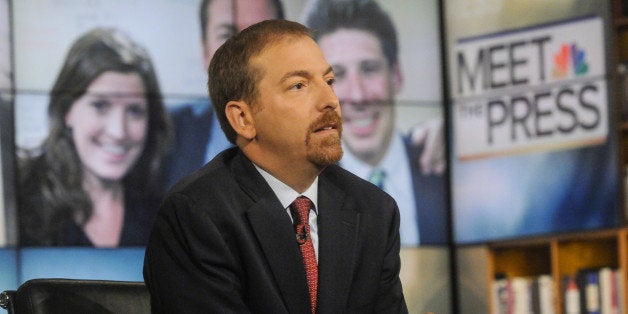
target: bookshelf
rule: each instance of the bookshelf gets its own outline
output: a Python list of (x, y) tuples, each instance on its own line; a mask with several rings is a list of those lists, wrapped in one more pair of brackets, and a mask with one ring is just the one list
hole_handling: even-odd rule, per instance
[[(550, 298), (554, 313), (564, 313), (568, 302), (566, 294), (567, 284), (566, 279), (570, 276), (575, 278), (589, 272), (598, 272), (603, 269), (614, 271), (617, 295), (616, 302), (625, 314), (627, 309), (625, 300), (628, 300), (628, 294), (625, 288), (627, 278), (626, 271), (628, 264), (627, 244), (628, 240), (628, 228), (618, 228), (620, 229), (581, 232), (576, 234), (565, 234), (507, 241), (488, 244), (489, 280), (492, 284), (489, 290), (489, 305), (491, 313), (500, 313), (497, 304), (509, 303), (512, 307), (512, 295), (508, 297), (510, 301), (503, 301), (497, 290), (500, 284), (500, 279), (505, 278), (512, 282), (522, 278), (532, 282), (541, 278), (551, 278)], [(582, 298), (586, 298), (585, 292), (587, 285), (579, 286)], [(601, 295), (597, 302), (601, 308)], [(532, 292), (523, 298), (531, 298)]]

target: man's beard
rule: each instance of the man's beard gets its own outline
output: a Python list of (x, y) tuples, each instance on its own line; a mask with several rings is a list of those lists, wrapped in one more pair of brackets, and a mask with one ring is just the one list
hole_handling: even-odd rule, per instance
[[(320, 118), (312, 123), (308, 129), (308, 133), (306, 137), (307, 155), (308, 160), (319, 166), (324, 167), (337, 163), (341, 159), (343, 154), (341, 142), (342, 124), (342, 119), (335, 110), (329, 110), (323, 114)], [(315, 131), (333, 124), (336, 126), (337, 134), (331, 134), (325, 137), (314, 145), (311, 140), (311, 136)]]

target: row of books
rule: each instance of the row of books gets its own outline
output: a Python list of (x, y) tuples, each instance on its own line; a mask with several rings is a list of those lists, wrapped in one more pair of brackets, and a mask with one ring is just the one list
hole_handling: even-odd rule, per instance
[(621, 270), (606, 267), (595, 269), (584, 269), (575, 274), (562, 277), (561, 287), (563, 295), (563, 312), (567, 314), (617, 314), (622, 313), (623, 291), (624, 287), (622, 274)]
[(554, 310), (554, 281), (550, 275), (542, 275), (537, 277), (526, 277), (496, 278), (493, 284), (493, 313), (500, 314), (527, 314), (531, 313), (548, 314), (556, 313)]
[[(551, 275), (543, 275), (532, 277), (505, 277), (501, 276), (495, 279), (492, 286), (493, 300), (493, 313), (500, 314), (552, 314), (556, 313), (575, 314), (622, 314), (623, 277), (621, 270), (606, 267), (594, 269), (582, 269), (575, 274), (567, 275), (561, 278), (560, 289), (556, 289), (554, 281)], [(562, 299), (559, 310), (555, 297), (555, 291), (560, 291)]]

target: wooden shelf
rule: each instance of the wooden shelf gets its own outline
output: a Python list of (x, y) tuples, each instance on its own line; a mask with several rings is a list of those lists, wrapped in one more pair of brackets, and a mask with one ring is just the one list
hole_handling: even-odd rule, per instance
[[(565, 288), (562, 280), (568, 276), (576, 276), (580, 272), (584, 270), (607, 268), (625, 270), (628, 263), (626, 248), (628, 241), (628, 227), (610, 230), (592, 231), (531, 239), (516, 240), (505, 242), (489, 244), (489, 280), (494, 286), (497, 278), (528, 278), (532, 280), (543, 275), (550, 275), (553, 281), (554, 309), (557, 314), (562, 311), (565, 302), (562, 292)], [(489, 290), (489, 304), (494, 304), (495, 297), (492, 286)], [(622, 271), (620, 280), (626, 286), (626, 271)], [(628, 295), (624, 289), (622, 296), (625, 301)], [(627, 311), (626, 302), (623, 302), (623, 312)], [(491, 313), (495, 313), (495, 309), (491, 308)]]

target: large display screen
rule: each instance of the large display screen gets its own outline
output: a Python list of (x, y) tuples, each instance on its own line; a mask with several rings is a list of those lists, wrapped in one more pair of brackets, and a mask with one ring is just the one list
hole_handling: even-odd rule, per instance
[[(10, 14), (10, 36), (1, 40), (12, 54), (13, 80), (4, 90), (12, 91), (10, 136), (16, 171), (13, 178), (17, 196), (17, 217), (6, 223), (15, 227), (15, 238), (5, 242), (17, 250), (18, 283), (39, 276), (141, 280), (142, 253), (155, 211), (167, 190), (182, 177), (199, 168), (221, 150), (230, 146), (215, 120), (207, 97), (205, 68), (214, 48), (239, 27), (238, 15), (255, 7), (255, 1), (211, 0), (206, 26), (201, 21), (200, 0), (83, 1), (79, 0), (3, 0)], [(342, 166), (381, 187), (395, 198), (401, 211), (401, 239), (405, 258), (407, 287), (425, 289), (415, 282), (419, 260), (437, 255), (441, 265), (448, 265), (447, 243), (449, 239), (446, 178), (447, 170), (443, 99), (439, 1), (290, 1), (280, 1), (282, 10), (270, 10), (270, 14), (301, 22), (317, 30), (319, 45), (336, 73), (335, 89), (342, 106), (344, 122)], [(347, 28), (344, 19), (329, 19), (326, 13), (341, 10), (360, 13), (354, 19), (373, 22)], [(430, 292), (432, 300), (442, 300), (448, 293), (448, 278), (440, 276), (437, 292)], [(172, 140), (163, 147), (165, 120), (170, 120)], [(429, 245), (423, 256), (412, 250)], [(160, 157), (159, 172), (151, 172)], [(365, 46), (350, 45), (358, 41)]]
[(8, 0), (0, 0), (0, 166), (0, 267), (3, 271), (0, 277), (0, 286), (9, 288), (17, 285), (17, 275), (16, 250), (10, 247), (4, 248), (14, 241), (15, 230), (10, 227), (15, 225), (14, 199), (13, 182), (14, 173), (13, 160), (13, 148), (12, 90), (13, 86), (12, 82), (11, 45), (10, 8)]
[[(456, 243), (476, 243), (509, 238), (613, 227), (620, 224), (618, 159), (609, 66), (610, 55), (608, 42), (609, 16), (608, 1), (569, 1), (548, 3), (504, 0), (487, 2), (475, 1), (445, 1), (445, 12), (450, 94), (452, 99), (450, 106), (453, 226)], [(524, 6), (526, 14), (519, 14)]]

